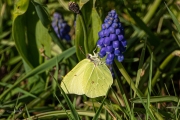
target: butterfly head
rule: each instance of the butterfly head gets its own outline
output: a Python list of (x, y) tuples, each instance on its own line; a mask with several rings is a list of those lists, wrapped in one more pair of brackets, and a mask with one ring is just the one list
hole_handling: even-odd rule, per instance
[(95, 65), (99, 65), (103, 63), (102, 62), (98, 57), (98, 54), (94, 53), (94, 55), (90, 54), (87, 55), (87, 59), (91, 60), (91, 63), (92, 61)]

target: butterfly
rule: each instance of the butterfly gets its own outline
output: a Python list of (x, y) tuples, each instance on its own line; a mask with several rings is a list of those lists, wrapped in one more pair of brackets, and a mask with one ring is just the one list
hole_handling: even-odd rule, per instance
[(61, 86), (65, 93), (70, 94), (74, 94), (81, 95), (85, 94), (86, 96), (90, 98), (94, 98), (102, 96), (104, 96), (107, 94), (108, 90), (112, 84), (113, 83), (113, 79), (110, 71), (106, 64), (99, 59), (97, 54), (91, 55), (90, 53), (87, 58), (79, 62), (63, 79), (61, 83)]

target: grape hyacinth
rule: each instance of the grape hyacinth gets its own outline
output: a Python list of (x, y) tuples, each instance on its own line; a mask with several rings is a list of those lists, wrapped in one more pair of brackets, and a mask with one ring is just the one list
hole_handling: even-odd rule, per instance
[(99, 37), (99, 39), (97, 43), (97, 45), (100, 49), (99, 56), (102, 58), (106, 56), (106, 64), (108, 65), (112, 65), (115, 58), (120, 62), (122, 62), (124, 59), (123, 52), (125, 52), (127, 44), (127, 43), (124, 37), (124, 30), (122, 25), (121, 24), (117, 14), (115, 10), (111, 10), (106, 17), (103, 24), (102, 25), (102, 30), (98, 33)]
[(64, 39), (68, 41), (72, 40), (71, 39), (70, 34), (69, 36), (70, 28), (70, 27), (64, 19), (62, 15), (57, 12), (56, 11), (53, 15), (52, 26), (54, 29), (54, 30), (56, 33), (58, 37), (59, 38)]

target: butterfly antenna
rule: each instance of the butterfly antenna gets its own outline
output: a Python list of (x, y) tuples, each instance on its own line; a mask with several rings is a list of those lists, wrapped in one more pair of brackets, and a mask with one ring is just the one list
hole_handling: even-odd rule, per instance
[(79, 48), (84, 55), (86, 56), (82, 49), (82, 46), (79, 46)]
[(93, 54), (96, 55), (95, 51), (97, 50), (97, 45), (96, 47), (93, 51)]

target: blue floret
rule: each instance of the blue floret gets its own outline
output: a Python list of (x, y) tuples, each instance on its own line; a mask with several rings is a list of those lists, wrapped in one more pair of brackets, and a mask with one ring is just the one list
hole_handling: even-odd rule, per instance
[(64, 39), (68, 41), (72, 40), (71, 39), (70, 34), (69, 36), (70, 28), (70, 27), (65, 20), (64, 20), (62, 15), (56, 12), (53, 14), (52, 26), (54, 29), (54, 30), (56, 33), (58, 37), (59, 38)]
[(127, 44), (127, 43), (124, 37), (124, 29), (120, 22), (120, 21), (117, 14), (115, 10), (111, 10), (106, 17), (103, 24), (102, 25), (102, 30), (98, 33), (99, 37), (99, 39), (97, 43), (97, 46), (101, 49), (99, 53), (99, 55), (101, 58), (106, 56), (107, 55), (106, 59), (106, 63), (107, 65), (111, 65), (113, 64), (113, 60), (116, 59), (120, 62), (122, 62), (124, 59), (123, 52), (125, 52)]

